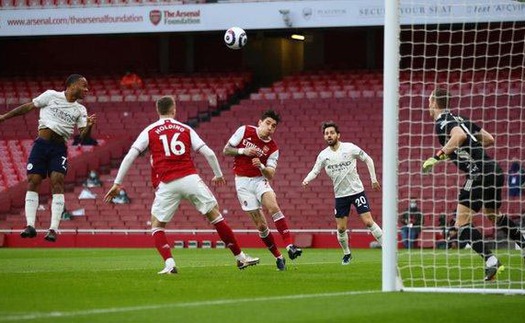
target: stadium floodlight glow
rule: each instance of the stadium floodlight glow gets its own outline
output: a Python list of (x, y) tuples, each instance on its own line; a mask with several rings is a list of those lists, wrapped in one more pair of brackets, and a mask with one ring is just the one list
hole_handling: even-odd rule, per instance
[(305, 40), (305, 36), (304, 35), (296, 34), (292, 34), (291, 36), (291, 40), (292, 39), (300, 41), (304, 41)]

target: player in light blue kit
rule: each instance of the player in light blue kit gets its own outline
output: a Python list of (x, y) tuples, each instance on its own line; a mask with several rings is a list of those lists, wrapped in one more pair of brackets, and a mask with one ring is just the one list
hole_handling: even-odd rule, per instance
[(324, 167), (327, 174), (333, 181), (335, 197), (335, 215), (338, 233), (338, 241), (342, 248), (344, 253), (342, 260), (342, 265), (348, 265), (352, 257), (348, 242), (347, 224), (351, 206), (354, 205), (362, 221), (370, 231), (377, 241), (382, 245), (382, 230), (375, 222), (372, 217), (368, 200), (365, 193), (363, 185), (357, 172), (356, 161), (358, 159), (366, 163), (369, 171), (373, 189), (378, 191), (382, 188), (376, 177), (374, 163), (371, 157), (356, 145), (349, 143), (339, 141), (340, 137), (340, 133), (337, 124), (331, 121), (323, 123), (322, 128), (324, 139), (329, 146), (320, 152), (313, 168), (310, 172), (304, 179), (302, 184), (305, 188), (311, 181), (317, 177)]
[(25, 201), (25, 211), (27, 226), (21, 234), (22, 238), (35, 238), (37, 234), (35, 227), (36, 213), (39, 203), (39, 197), (38, 193), (43, 179), (50, 177), (52, 194), (51, 215), (51, 222), (49, 230), (44, 239), (52, 242), (56, 241), (56, 234), (59, 226), (60, 218), (64, 208), (64, 178), (67, 171), (67, 150), (66, 141), (73, 135), (75, 125), (79, 130), (81, 138), (89, 136), (93, 125), (96, 123), (96, 116), (92, 115), (88, 117), (86, 108), (76, 100), (83, 99), (88, 91), (88, 82), (82, 75), (74, 74), (68, 77), (66, 81), (66, 90), (61, 92), (49, 89), (28, 103), (22, 105), (0, 116), (0, 123), (13, 117), (23, 115), (36, 108), (40, 108), (38, 131), (38, 137), (34, 142), (27, 162), (28, 186)]

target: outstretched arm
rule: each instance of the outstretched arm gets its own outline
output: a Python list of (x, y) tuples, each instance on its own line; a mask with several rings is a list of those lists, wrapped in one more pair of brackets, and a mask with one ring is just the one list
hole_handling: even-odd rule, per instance
[(460, 147), (467, 138), (467, 134), (458, 126), (455, 126), (450, 132), (450, 139), (446, 143), (434, 156), (427, 159), (423, 164), (423, 172), (429, 172), (436, 164), (442, 160), (447, 159), (449, 154), (453, 153), (456, 149)]
[(35, 106), (33, 102), (29, 102), (15, 108), (8, 112), (4, 114), (0, 115), (0, 123), (6, 120), (16, 116), (23, 115), (35, 108)]
[(364, 160), (365, 164), (366, 163), (370, 176), (372, 184), (373, 189), (377, 191), (381, 190), (381, 186), (377, 179), (375, 171), (375, 166), (373, 160), (370, 156), (367, 156)]
[(221, 185), (225, 184), (225, 180), (222, 173), (220, 165), (216, 156), (214, 152), (207, 145), (203, 145), (198, 151), (200, 153), (205, 157), (212, 170), (214, 174), (214, 179), (213, 177), (212, 182), (216, 185)]
[(323, 167), (323, 162), (319, 155), (312, 169), (303, 180), (302, 183), (303, 187), (304, 187), (308, 186), (310, 182), (316, 178), (319, 174), (324, 166)]
[(135, 148), (131, 148), (127, 154), (124, 158), (119, 168), (117, 175), (111, 188), (106, 194), (103, 200), (108, 203), (116, 196), (119, 194), (121, 186), (125, 176), (135, 160), (139, 156), (140, 152)]

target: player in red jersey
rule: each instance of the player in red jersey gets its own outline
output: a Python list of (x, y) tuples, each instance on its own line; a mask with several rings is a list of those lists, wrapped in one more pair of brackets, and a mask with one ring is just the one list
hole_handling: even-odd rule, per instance
[(214, 173), (213, 184), (218, 185), (226, 184), (221, 169), (215, 154), (204, 142), (193, 129), (175, 119), (176, 107), (174, 99), (170, 96), (166, 96), (159, 99), (156, 103), (159, 120), (146, 127), (140, 134), (123, 160), (113, 185), (104, 198), (108, 203), (119, 193), (124, 177), (134, 161), (139, 155), (149, 150), (151, 155), (152, 175), (153, 184), (156, 189), (155, 196), (151, 211), (151, 228), (157, 250), (165, 262), (165, 267), (159, 274), (178, 273), (165, 232), (165, 227), (172, 218), (182, 200), (187, 200), (214, 225), (219, 235), (236, 258), (238, 268), (242, 269), (259, 263), (259, 258), (253, 258), (243, 253), (240, 248), (233, 232), (220, 213), (217, 201), (207, 186), (199, 176), (191, 156), (191, 150), (201, 153), (206, 159)]
[(238, 198), (242, 208), (252, 219), (259, 232), (259, 235), (272, 254), (276, 257), (276, 262), (278, 270), (285, 270), (285, 260), (275, 244), (274, 238), (268, 227), (266, 219), (260, 207), (265, 207), (272, 216), (275, 225), (286, 245), (289, 257), (293, 260), (302, 254), (302, 250), (295, 246), (292, 241), (287, 222), (277, 202), (275, 193), (270, 185), (270, 181), (275, 175), (279, 153), (278, 147), (271, 137), (275, 131), (281, 117), (271, 109), (262, 113), (257, 127), (248, 125), (242, 126), (233, 134), (224, 148), (223, 155), (235, 157), (233, 169), (236, 176), (235, 181)]

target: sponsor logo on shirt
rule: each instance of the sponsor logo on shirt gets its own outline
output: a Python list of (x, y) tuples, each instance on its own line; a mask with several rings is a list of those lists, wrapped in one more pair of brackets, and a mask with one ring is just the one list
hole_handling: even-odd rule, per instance
[(337, 164), (329, 165), (328, 164), (327, 169), (334, 171), (338, 171), (346, 168), (352, 165), (352, 161), (348, 161)]
[(260, 148), (253, 143), (247, 140), (248, 139), (243, 139), (243, 143), (246, 148), (252, 148), (256, 149), (256, 153), (258, 157), (264, 156), (268, 153), (269, 149), (269, 147), (268, 146), (264, 146), (263, 149)]
[(76, 117), (73, 115), (62, 109), (65, 107), (59, 107), (61, 106), (57, 107), (51, 107), (50, 110), (52, 112), (53, 116), (61, 120), (70, 124), (74, 124), (76, 121)]

